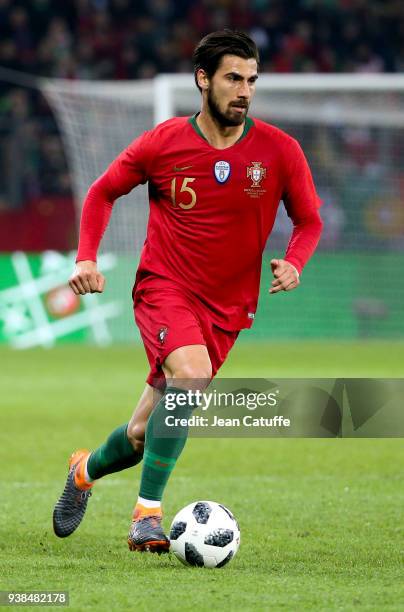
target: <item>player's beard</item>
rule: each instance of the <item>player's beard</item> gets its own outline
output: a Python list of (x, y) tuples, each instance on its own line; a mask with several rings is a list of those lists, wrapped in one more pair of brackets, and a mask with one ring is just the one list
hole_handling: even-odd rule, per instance
[[(214, 93), (213, 88), (209, 87), (207, 94), (207, 101), (210, 113), (215, 121), (222, 127), (234, 127), (243, 124), (247, 115), (249, 105), (247, 103), (245, 113), (240, 113), (234, 110), (233, 111), (230, 105), (227, 110), (223, 112), (220, 108), (218, 100)], [(244, 101), (242, 105), (246, 104)]]

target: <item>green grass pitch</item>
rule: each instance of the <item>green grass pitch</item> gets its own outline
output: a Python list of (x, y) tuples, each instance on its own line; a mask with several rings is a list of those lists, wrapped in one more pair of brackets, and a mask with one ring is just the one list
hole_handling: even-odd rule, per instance
[[(84, 348), (68, 346), (49, 351), (34, 350), (25, 352), (0, 351), (1, 369), (0, 588), (4, 590), (69, 590), (71, 610), (313, 610), (396, 610), (404, 608), (403, 563), (403, 470), (404, 448), (401, 439), (275, 439), (190, 439), (167, 488), (165, 502), (166, 527), (177, 510), (195, 499), (214, 499), (230, 507), (240, 521), (242, 545), (235, 560), (220, 571), (183, 567), (174, 557), (129, 553), (126, 544), (127, 528), (139, 481), (139, 468), (109, 476), (96, 485), (84, 522), (76, 533), (64, 541), (53, 536), (51, 521), (52, 508), (64, 485), (68, 455), (77, 447), (98, 445), (114, 426), (126, 422), (143, 386), (147, 363), (140, 347)], [(345, 376), (404, 377), (404, 343), (370, 343), (238, 344), (222, 370), (222, 376)]]

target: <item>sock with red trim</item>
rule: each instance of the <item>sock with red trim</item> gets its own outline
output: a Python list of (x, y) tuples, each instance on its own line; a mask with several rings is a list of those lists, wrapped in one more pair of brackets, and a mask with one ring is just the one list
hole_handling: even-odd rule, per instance
[[(193, 408), (187, 405), (182, 405), (186, 400), (187, 390), (167, 386), (166, 392), (156, 406), (149, 419), (146, 430), (142, 473), (139, 496), (151, 502), (160, 501), (171, 473), (185, 445), (188, 434), (188, 426), (186, 422), (191, 415)], [(169, 422), (166, 417), (170, 417)]]

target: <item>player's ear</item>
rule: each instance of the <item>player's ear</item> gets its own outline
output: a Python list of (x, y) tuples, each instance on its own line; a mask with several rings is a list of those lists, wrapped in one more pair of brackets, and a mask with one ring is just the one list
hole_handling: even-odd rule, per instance
[(209, 86), (209, 80), (207, 75), (205, 71), (201, 67), (197, 72), (197, 82), (199, 86), (202, 90), (207, 90)]

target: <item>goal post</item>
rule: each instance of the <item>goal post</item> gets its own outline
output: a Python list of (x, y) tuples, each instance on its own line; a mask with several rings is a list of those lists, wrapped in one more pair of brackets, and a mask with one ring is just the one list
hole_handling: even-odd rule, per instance
[[(331, 124), (336, 123), (340, 120), (358, 125), (404, 126), (404, 105), (396, 106), (397, 98), (391, 98), (388, 107), (380, 103), (387, 94), (404, 94), (404, 75), (379, 74), (375, 75), (363, 74), (334, 74), (330, 75), (310, 74), (293, 74), (277, 75), (261, 74), (257, 82), (257, 89), (251, 109), (251, 113), (273, 121), (278, 120), (317, 122)], [(196, 87), (193, 75), (181, 74), (179, 75), (157, 75), (154, 80), (154, 123), (157, 124), (179, 114), (188, 114), (190, 108), (198, 109), (200, 102), (200, 95)], [(302, 105), (301, 96), (316, 102), (315, 107)], [(360, 97), (366, 99), (366, 105), (358, 105)], [(337, 96), (338, 100), (332, 101), (333, 96)]]

